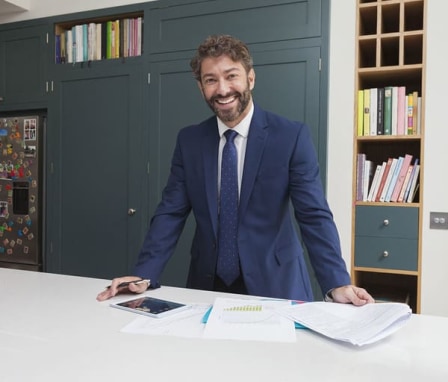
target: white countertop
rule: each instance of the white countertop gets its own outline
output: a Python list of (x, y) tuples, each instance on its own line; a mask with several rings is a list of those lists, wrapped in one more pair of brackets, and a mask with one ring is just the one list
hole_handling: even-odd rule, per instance
[[(386, 339), (372, 345), (357, 347), (327, 339), (308, 330), (296, 330), (297, 343), (284, 343), (178, 338), (180, 337), (129, 334), (119, 331), (136, 317), (131, 313), (111, 308), (108, 302), (97, 302), (95, 297), (109, 282), (104, 280), (16, 270), (0, 268), (0, 382), (77, 381), (113, 381), (132, 382), (136, 380), (155, 381), (217, 381), (283, 382), (290, 381), (382, 381), (424, 380), (429, 381), (448, 381), (448, 357), (446, 349), (448, 341), (448, 318), (414, 314), (406, 326)], [(212, 303), (218, 293), (169, 287), (147, 292), (152, 296), (190, 303)]]

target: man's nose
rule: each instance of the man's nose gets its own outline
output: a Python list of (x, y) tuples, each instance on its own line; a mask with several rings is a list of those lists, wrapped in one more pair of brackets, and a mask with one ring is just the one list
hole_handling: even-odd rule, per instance
[(222, 79), (218, 81), (218, 85), (217, 90), (218, 94), (222, 96), (226, 96), (229, 92), (230, 88), (228, 81), (224, 80), (226, 79)]

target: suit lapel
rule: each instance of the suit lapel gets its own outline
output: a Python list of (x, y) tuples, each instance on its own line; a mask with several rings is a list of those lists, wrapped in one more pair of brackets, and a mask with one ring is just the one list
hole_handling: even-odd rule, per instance
[(211, 118), (206, 124), (206, 133), (203, 140), (203, 164), (207, 203), (209, 208), (210, 217), (215, 235), (217, 235), (218, 219), (218, 189), (217, 185), (218, 171), (218, 160), (219, 136), (216, 118)]
[(254, 113), (252, 119), (249, 131), (245, 157), (242, 183), (240, 197), (239, 214), (243, 215), (247, 207), (248, 201), (252, 191), (258, 171), (262, 155), (265, 145), (267, 134), (266, 128), (267, 124), (264, 112), (255, 105)]

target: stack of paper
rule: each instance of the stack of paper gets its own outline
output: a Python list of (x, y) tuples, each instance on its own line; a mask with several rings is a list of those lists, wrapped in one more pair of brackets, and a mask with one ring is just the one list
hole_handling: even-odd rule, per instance
[(282, 309), (282, 314), (314, 331), (330, 338), (351, 343), (360, 346), (375, 342), (391, 334), (399, 329), (410, 319), (412, 312), (408, 305), (401, 303), (387, 303), (369, 304), (359, 307), (354, 306), (350, 304), (345, 304), (321, 302), (312, 302), (286, 307)]

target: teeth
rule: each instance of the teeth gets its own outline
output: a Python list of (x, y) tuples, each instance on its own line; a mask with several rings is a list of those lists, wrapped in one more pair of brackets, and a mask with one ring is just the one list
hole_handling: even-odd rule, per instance
[(230, 98), (226, 100), (221, 100), (223, 99), (217, 100), (218, 103), (223, 104), (228, 104), (232, 102), (235, 98), (236, 97), (231, 97), (233, 98)]

